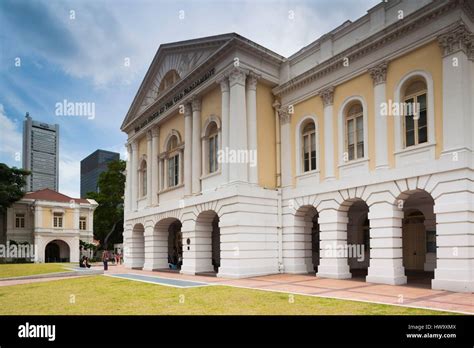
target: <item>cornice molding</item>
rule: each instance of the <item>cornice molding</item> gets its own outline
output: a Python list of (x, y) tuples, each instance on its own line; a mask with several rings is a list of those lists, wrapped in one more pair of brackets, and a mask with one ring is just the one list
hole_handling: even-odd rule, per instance
[(284, 83), (274, 88), (273, 93), (277, 96), (282, 96), (305, 85), (332, 73), (340, 69), (344, 68), (344, 58), (347, 58), (351, 62), (358, 60), (375, 51), (399, 39), (404, 37), (409, 33), (428, 24), (440, 16), (458, 7), (462, 0), (454, 0), (440, 5), (435, 2), (427, 6), (432, 8), (424, 7), (414, 12), (404, 19), (403, 23), (399, 22), (394, 23), (364, 40), (354, 45), (303, 73)]

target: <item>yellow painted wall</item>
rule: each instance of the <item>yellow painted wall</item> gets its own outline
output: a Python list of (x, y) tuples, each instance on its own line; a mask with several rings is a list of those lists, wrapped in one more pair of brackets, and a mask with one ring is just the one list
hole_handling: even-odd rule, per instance
[(51, 209), (47, 208), (45, 208), (41, 211), (43, 212), (42, 217), (42, 228), (52, 228), (52, 214)]
[(63, 225), (64, 223), (64, 228), (69, 229), (73, 229), (74, 227), (74, 213), (72, 209), (66, 209), (64, 214)]
[(143, 136), (138, 142), (138, 155), (139, 161), (142, 157), (142, 156), (147, 154), (147, 140), (146, 136)]
[(184, 129), (184, 114), (176, 113), (168, 118), (165, 122), (160, 125), (160, 138), (159, 153), (164, 151), (165, 142), (168, 136), (171, 132), (174, 129), (179, 132), (182, 141), (184, 142), (184, 136), (185, 138)]
[[(423, 70), (429, 72), (433, 78), (434, 90), (435, 120), (435, 137), (436, 145), (435, 152), (436, 158), (439, 158), (443, 145), (443, 135), (442, 112), (443, 108), (442, 101), (442, 53), (437, 41), (432, 42), (389, 63), (387, 74), (387, 86), (386, 93), (388, 99), (394, 100), (395, 96), (395, 89), (399, 81), (406, 75), (414, 70)], [(389, 116), (388, 123), (387, 136), (389, 143), (388, 147), (389, 151), (389, 163), (390, 167), (394, 167), (395, 163), (395, 157), (393, 153), (395, 148), (394, 131), (394, 118)]]
[(257, 83), (257, 149), (258, 175), (259, 185), (266, 188), (276, 188), (276, 150), (275, 127), (275, 116), (273, 106), (274, 97), (270, 87), (261, 83)]
[(202, 97), (201, 120), (201, 127), (203, 131), (204, 125), (209, 116), (213, 115), (218, 116), (221, 120), (221, 91), (218, 86), (212, 90)]
[(300, 122), (305, 116), (312, 115), (316, 116), (318, 124), (319, 148), (319, 159), (317, 159), (317, 167), (320, 171), (320, 177), (323, 178), (325, 174), (325, 168), (324, 164), (325, 160), (324, 141), (324, 122), (323, 105), (321, 97), (315, 96), (294, 105), (294, 113), (291, 117), (291, 133), (290, 138), (291, 146), (292, 170), (293, 184), (296, 184), (296, 168), (297, 164), (296, 157), (296, 137), (297, 127)]
[(366, 73), (344, 83), (345, 84), (338, 85), (335, 90), (333, 109), (333, 118), (334, 122), (333, 126), (334, 136), (334, 152), (335, 156), (334, 161), (334, 172), (337, 178), (339, 177), (338, 167), (339, 163), (339, 129), (344, 127), (343, 121), (339, 119), (339, 115), (342, 105), (349, 97), (356, 96), (362, 97), (366, 104), (368, 118), (367, 122), (368, 128), (368, 147), (369, 169), (374, 171), (375, 167), (375, 130), (374, 107), (373, 81), (369, 74)]

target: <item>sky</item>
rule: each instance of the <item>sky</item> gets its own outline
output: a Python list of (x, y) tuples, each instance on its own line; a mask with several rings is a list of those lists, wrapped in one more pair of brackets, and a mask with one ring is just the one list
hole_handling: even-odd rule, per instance
[[(98, 148), (118, 152), (124, 160), (126, 135), (120, 131), (120, 126), (160, 44), (226, 33), (235, 32), (270, 49), (283, 56), (287, 57), (349, 19), (354, 20), (365, 14), (368, 9), (376, 5), (381, 0), (318, 0), (296, 1), (264, 0), (197, 0), (191, 1), (153, 0), (0, 0), (0, 163), (21, 167), (23, 117), (27, 111), (33, 119), (60, 126), (59, 191), (73, 197), (80, 197), (80, 161)], [(57, 104), (66, 101), (76, 103), (87, 103), (94, 106), (95, 116), (57, 114)]]

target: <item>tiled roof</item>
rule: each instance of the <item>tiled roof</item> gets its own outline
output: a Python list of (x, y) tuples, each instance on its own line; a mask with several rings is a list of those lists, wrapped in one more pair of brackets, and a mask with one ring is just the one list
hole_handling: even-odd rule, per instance
[(26, 193), (23, 198), (28, 199), (41, 200), (58, 202), (71, 203), (72, 201), (75, 203), (89, 203), (88, 199), (73, 198), (55, 191), (47, 188), (40, 190)]

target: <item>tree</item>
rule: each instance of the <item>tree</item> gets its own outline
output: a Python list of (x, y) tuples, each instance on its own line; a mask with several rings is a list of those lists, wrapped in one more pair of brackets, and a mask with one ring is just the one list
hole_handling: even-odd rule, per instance
[(25, 193), (23, 189), (26, 183), (26, 178), (30, 173), (28, 171), (14, 167), (11, 168), (4, 163), (0, 163), (0, 243), (5, 245), (6, 241), (7, 220), (6, 213), (8, 208), (14, 203), (22, 198)]
[(95, 239), (99, 240), (104, 249), (107, 249), (108, 245), (120, 242), (122, 243), (124, 207), (124, 199), (125, 177), (124, 173), (126, 166), (126, 162), (122, 160), (118, 160), (109, 162), (107, 171), (100, 174), (98, 182), (98, 192), (89, 192), (86, 197), (96, 200), (98, 204), (94, 214), (94, 235)]

